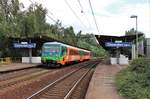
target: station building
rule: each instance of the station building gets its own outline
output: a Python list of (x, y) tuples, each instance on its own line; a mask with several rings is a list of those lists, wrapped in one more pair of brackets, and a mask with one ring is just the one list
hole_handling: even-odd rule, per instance
[(145, 50), (145, 54), (148, 56), (150, 56), (150, 38), (146, 38)]

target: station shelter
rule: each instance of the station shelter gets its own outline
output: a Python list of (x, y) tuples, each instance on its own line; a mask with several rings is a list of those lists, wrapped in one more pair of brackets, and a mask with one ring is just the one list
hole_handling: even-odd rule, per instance
[[(121, 61), (122, 63), (123, 64), (128, 64), (128, 60), (130, 59), (134, 59), (136, 55), (136, 35), (132, 35), (120, 36), (115, 36), (99, 35), (95, 35), (96, 38), (100, 45), (109, 53), (111, 62), (114, 60), (115, 60), (117, 61), (111, 64), (120, 64), (118, 63), (122, 64), (120, 63)], [(138, 34), (139, 39), (142, 36), (144, 35), (142, 34)]]
[(51, 42), (55, 41), (62, 42), (55, 39), (45, 36), (36, 36), (36, 37), (20, 38), (9, 38), (10, 40), (10, 45), (9, 45), (12, 50), (10, 51), (15, 54), (14, 55), (14, 56), (11, 57), (17, 57), (21, 58), (20, 60), (24, 63), (40, 63), (41, 61), (41, 52), (43, 43), (47, 42)]
[[(18, 57), (20, 58), (21, 56), (21, 61), (24, 63), (40, 63), (41, 61), (41, 52), (43, 43), (48, 42), (53, 42), (55, 41), (69, 45), (71, 44), (68, 44), (65, 42), (57, 40), (56, 39), (45, 36), (36, 36), (36, 37), (20, 38), (10, 38), (10, 45), (9, 45), (12, 50), (10, 51), (13, 53), (15, 53), (13, 54), (18, 56), (11, 56), (14, 57)], [(71, 46), (73, 46), (72, 44)], [(76, 45), (75, 47), (77, 47)], [(80, 46), (79, 48), (81, 48)]]

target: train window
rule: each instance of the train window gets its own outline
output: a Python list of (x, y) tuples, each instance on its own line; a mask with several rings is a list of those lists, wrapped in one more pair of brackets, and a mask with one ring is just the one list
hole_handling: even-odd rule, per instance
[(70, 55), (72, 55), (73, 54), (71, 49), (70, 51)]
[(60, 54), (64, 55), (66, 52), (66, 48), (64, 47), (62, 47), (62, 53)]
[(88, 55), (87, 51), (86, 53), (85, 51), (85, 55)]
[(80, 55), (82, 55), (82, 51), (79, 50), (78, 53)]
[(64, 49), (62, 47), (61, 55), (65, 54), (64, 53)]
[(69, 53), (71, 56), (72, 54), (72, 50), (70, 48)]
[(73, 49), (70, 50), (70, 55), (76, 55), (77, 53), (77, 51)]
[(70, 55), (74, 55), (74, 54), (73, 50), (70, 50)]

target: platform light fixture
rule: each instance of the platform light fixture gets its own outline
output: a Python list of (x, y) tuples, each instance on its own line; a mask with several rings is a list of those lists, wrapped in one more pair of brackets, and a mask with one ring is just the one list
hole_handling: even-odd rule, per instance
[(138, 16), (137, 15), (133, 15), (129, 18), (135, 18), (136, 20), (136, 55), (137, 53), (136, 57), (138, 58), (138, 25), (137, 20)]

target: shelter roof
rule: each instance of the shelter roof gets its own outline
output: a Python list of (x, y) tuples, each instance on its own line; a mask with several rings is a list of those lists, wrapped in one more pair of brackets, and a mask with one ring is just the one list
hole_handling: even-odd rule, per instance
[[(113, 42), (117, 41), (128, 42), (132, 42), (136, 39), (136, 35), (131, 35), (119, 36), (115, 36), (101, 35), (95, 35), (96, 38), (99, 43), (103, 48), (107, 50), (108, 49), (105, 45), (106, 42)], [(143, 36), (143, 34), (138, 34), (138, 38), (139, 37)]]
[(11, 43), (10, 46), (14, 46), (11, 44), (15, 43), (28, 42), (32, 43), (36, 43), (36, 48), (39, 49), (40, 48), (41, 50), (41, 48), (43, 44), (43, 43), (50, 42), (58, 42), (68, 45), (76, 47), (82, 49), (89, 51), (89, 50), (84, 48), (72, 45), (66, 43), (62, 41), (57, 40), (53, 38), (45, 36), (38, 36), (34, 37), (22, 38), (10, 38), (11, 42), (10, 40)]

